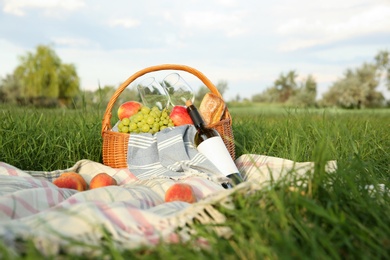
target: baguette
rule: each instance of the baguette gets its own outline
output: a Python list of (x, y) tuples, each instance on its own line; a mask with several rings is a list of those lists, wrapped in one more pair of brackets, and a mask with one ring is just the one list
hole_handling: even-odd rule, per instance
[(199, 111), (203, 118), (207, 126), (208, 125), (213, 124), (218, 122), (221, 120), (226, 108), (226, 105), (224, 101), (219, 97), (215, 94), (208, 92), (203, 98), (199, 107)]

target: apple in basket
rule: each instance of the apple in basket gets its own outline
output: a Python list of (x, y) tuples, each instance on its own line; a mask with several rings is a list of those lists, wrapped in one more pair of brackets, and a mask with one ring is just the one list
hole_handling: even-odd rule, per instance
[(117, 112), (118, 112), (118, 116), (119, 120), (122, 120), (124, 118), (128, 118), (135, 114), (139, 111), (142, 106), (142, 103), (135, 101), (128, 101), (120, 105)]
[(169, 188), (168, 189), (165, 194), (165, 202), (181, 201), (191, 203), (193, 203), (197, 201), (193, 189), (190, 184), (180, 183), (175, 183)]
[(174, 106), (169, 116), (171, 119), (174, 125), (177, 126), (188, 124), (193, 124), (193, 122), (187, 111), (186, 107), (184, 106)]
[(89, 184), (89, 188), (92, 189), (113, 185), (117, 185), (117, 181), (113, 177), (108, 174), (104, 172), (103, 172), (94, 176), (91, 180)]

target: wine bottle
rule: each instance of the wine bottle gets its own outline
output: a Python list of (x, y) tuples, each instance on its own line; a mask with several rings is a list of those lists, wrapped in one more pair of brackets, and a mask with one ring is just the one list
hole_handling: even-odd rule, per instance
[[(230, 154), (218, 132), (215, 129), (207, 127), (201, 115), (195, 106), (189, 100), (186, 102), (187, 110), (192, 120), (197, 131), (194, 138), (194, 142), (199, 152), (206, 156), (217, 168), (222, 174), (231, 179), (231, 182), (235, 185), (239, 183), (243, 182), (243, 179), (230, 155)], [(225, 183), (221, 185), (225, 188), (230, 188), (233, 186), (229, 183)]]

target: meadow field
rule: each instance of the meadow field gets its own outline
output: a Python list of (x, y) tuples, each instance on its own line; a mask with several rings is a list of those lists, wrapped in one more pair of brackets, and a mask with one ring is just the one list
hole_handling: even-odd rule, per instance
[[(201, 225), (197, 227), (198, 233), (210, 241), (211, 249), (198, 249), (189, 245), (171, 245), (161, 244), (154, 248), (144, 248), (118, 253), (106, 244), (102, 245), (108, 255), (116, 259), (136, 258), (141, 259), (242, 259), (390, 259), (390, 253), (390, 163), (390, 109), (371, 110), (303, 109), (248, 104), (228, 107), (233, 119), (233, 129), (236, 145), (236, 157), (246, 153), (274, 156), (301, 162), (312, 161), (321, 166), (329, 160), (337, 160), (338, 170), (333, 173), (325, 173), (321, 167), (316, 167), (312, 179), (311, 191), (307, 192), (307, 186), (297, 185), (293, 192), (282, 182), (248, 196), (237, 194), (233, 197), (236, 210), (220, 209), (228, 218), (227, 225), (235, 232), (231, 239), (222, 239)], [(88, 159), (101, 162), (101, 123), (105, 107), (77, 109), (42, 109), (0, 106), (0, 160), (24, 170), (49, 171), (71, 167), (77, 160)], [(39, 252), (30, 247), (26, 256), (38, 258)], [(79, 256), (67, 256), (75, 260)], [(0, 246), (0, 252), (7, 250)], [(370, 184), (373, 189), (365, 189)], [(113, 114), (113, 123), (117, 120)]]

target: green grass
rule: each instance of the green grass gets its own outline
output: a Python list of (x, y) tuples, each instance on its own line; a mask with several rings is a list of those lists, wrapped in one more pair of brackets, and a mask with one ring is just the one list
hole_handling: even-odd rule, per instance
[[(390, 164), (390, 110), (378, 110), (294, 109), (266, 106), (234, 106), (229, 109), (232, 115), (237, 157), (246, 153), (262, 154), (290, 159), (296, 161), (314, 161), (316, 165), (314, 174), (308, 186), (296, 183), (296, 191), (288, 190), (289, 184), (279, 182), (271, 187), (249, 195), (236, 193), (233, 200), (236, 210), (218, 209), (228, 217), (227, 225), (235, 232), (231, 239), (222, 239), (203, 226), (197, 226), (198, 233), (210, 241), (212, 250), (197, 248), (191, 241), (183, 245), (159, 245), (154, 248), (141, 248), (136, 250), (121, 252), (114, 251), (108, 242), (102, 244), (106, 255), (117, 255), (116, 259), (127, 259), (131, 258), (148, 259), (324, 259), (390, 259), (390, 209), (389, 196), (378, 193), (372, 194), (363, 187), (368, 184), (384, 184), (389, 188)], [(101, 162), (101, 122), (104, 111), (100, 109), (66, 110), (46, 110), (0, 107), (0, 160), (25, 170), (48, 170), (63, 169), (71, 166), (80, 159), (89, 159)], [(338, 160), (338, 170), (331, 174), (324, 173), (322, 166), (329, 160)], [(32, 259), (40, 254), (29, 244), (27, 254)], [(67, 256), (74, 260), (79, 256)], [(0, 246), (0, 252), (7, 251)]]
[(0, 135), (0, 144), (2, 148), (0, 152), (0, 160), (13, 165), (21, 169), (42, 170), (64, 169), (70, 167), (77, 161), (81, 159), (90, 159), (96, 161), (101, 161), (101, 137), (102, 115), (105, 111), (99, 111), (92, 109), (90, 111), (86, 110), (48, 109), (49, 110), (17, 108), (8, 109), (4, 108), (0, 110), (0, 119), (2, 123)]

